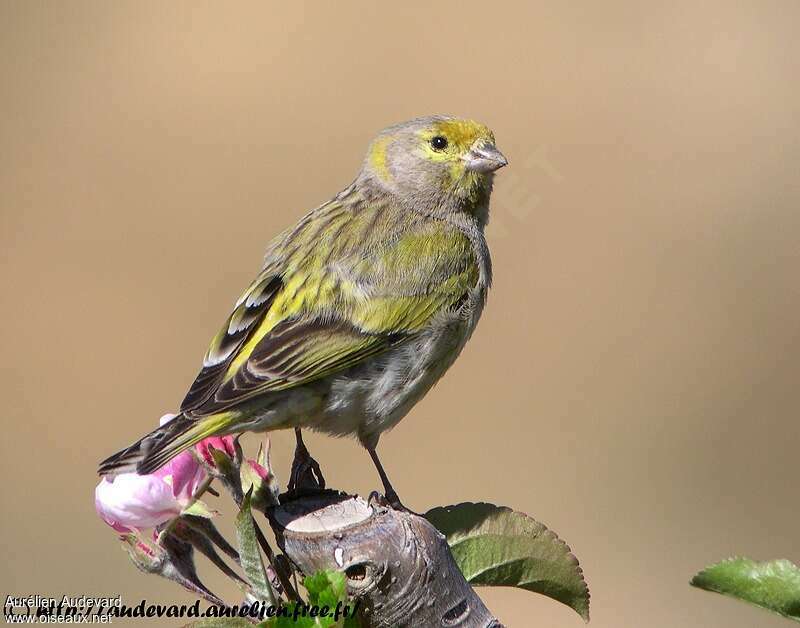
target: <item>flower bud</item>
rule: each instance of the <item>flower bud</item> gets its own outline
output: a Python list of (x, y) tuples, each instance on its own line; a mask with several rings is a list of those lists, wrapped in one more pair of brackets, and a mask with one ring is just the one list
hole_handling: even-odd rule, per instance
[(204, 439), (195, 446), (197, 451), (205, 462), (212, 467), (217, 467), (211, 448), (224, 454), (233, 461), (236, 455), (233, 436), (226, 436), (222, 437), (215, 436)]
[[(133, 473), (120, 474), (111, 479), (104, 477), (98, 485), (95, 492), (95, 505), (98, 515), (117, 532), (124, 533), (149, 528), (153, 528), (179, 515), (190, 504), (198, 487), (206, 478), (205, 471), (189, 450), (180, 454), (152, 474), (144, 475)], [(161, 420), (162, 425), (176, 415), (165, 415)]]
[(240, 468), (242, 490), (246, 493), (252, 489), (252, 499), (253, 505), (257, 510), (262, 510), (270, 506), (278, 504), (278, 490), (274, 478), (269, 470), (254, 460), (248, 458)]

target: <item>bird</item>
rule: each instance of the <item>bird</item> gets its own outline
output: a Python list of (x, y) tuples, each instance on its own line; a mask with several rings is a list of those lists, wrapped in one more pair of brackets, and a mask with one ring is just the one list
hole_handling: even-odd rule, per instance
[(369, 453), (382, 482), (386, 499), (393, 504), (402, 504), (375, 451), (382, 433), (395, 426), (450, 368), (473, 333), (484, 308), (492, 279), (491, 259), (485, 233), (495, 172), (509, 163), (497, 148), (493, 132), (479, 121), (435, 114), (387, 127), (372, 140), (355, 180), (329, 200), (311, 211), (269, 243), (261, 270), (239, 299), (205, 354), (200, 372), (184, 397), (177, 417), (100, 463), (98, 474), (152, 473), (183, 451), (207, 437), (294, 428), (299, 449), (318, 467), (302, 444), (301, 427), (337, 436), (355, 436)]

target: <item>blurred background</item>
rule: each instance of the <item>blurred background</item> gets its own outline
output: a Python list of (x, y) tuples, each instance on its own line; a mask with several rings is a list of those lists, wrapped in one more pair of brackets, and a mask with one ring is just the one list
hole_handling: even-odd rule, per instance
[[(369, 140), (382, 126), (437, 112), (473, 117), (490, 125), (511, 164), (497, 176), (489, 235), (496, 280), (483, 319), (461, 358), (429, 396), (380, 444), (381, 457), (406, 504), (416, 510), (467, 500), (487, 500), (525, 511), (557, 531), (579, 557), (592, 592), (592, 626), (743, 627), (787, 625), (779, 617), (688, 587), (690, 576), (705, 565), (733, 554), (800, 561), (798, 478), (800, 342), (800, 129), (798, 2), (681, 2), (349, 3), (30, 2), (0, 2), (0, 216), (3, 426), (0, 594), (119, 595), (127, 602), (193, 601), (176, 586), (137, 572), (93, 510), (96, 462), (153, 428), (161, 414), (175, 409), (198, 370), (207, 343), (256, 272), (267, 240), (353, 180)], [(334, 487), (366, 494), (380, 485), (367, 455), (355, 442), (311, 435), (309, 445)], [(508, 626), (580, 626), (578, 615), (551, 600), (522, 591), (487, 588), (480, 595)], [(294, 444), (291, 432), (273, 436), (273, 461), (285, 481)], [(212, 590), (235, 599), (234, 589), (202, 561), (200, 571)]]

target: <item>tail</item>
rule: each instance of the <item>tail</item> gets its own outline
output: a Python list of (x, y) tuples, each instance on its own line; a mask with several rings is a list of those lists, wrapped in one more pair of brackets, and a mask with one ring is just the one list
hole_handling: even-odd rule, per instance
[(111, 456), (100, 463), (98, 472), (101, 476), (135, 472), (141, 475), (153, 473), (177, 455), (204, 439), (220, 432), (225, 422), (218, 420), (223, 417), (213, 416), (198, 420), (188, 418), (184, 415), (180, 414), (133, 444)]

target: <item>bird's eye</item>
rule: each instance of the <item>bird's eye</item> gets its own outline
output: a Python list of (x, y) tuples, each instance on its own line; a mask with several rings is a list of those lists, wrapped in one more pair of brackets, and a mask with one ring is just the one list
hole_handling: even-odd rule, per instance
[(446, 138), (442, 136), (436, 136), (431, 139), (430, 143), (434, 150), (440, 151), (446, 149), (448, 145), (448, 142)]

